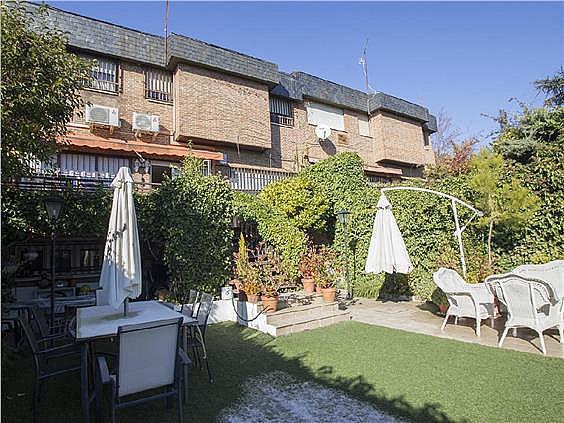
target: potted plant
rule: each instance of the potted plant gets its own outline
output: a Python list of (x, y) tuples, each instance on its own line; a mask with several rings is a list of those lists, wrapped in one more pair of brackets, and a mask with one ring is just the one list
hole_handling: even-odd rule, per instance
[(438, 287), (432, 292), (431, 296), (431, 300), (438, 308), (440, 313), (445, 315), (449, 307), (449, 304), (446, 296), (443, 291), (439, 288)]
[(245, 240), (243, 235), (241, 232), (238, 244), (238, 252), (234, 253), (235, 259), (235, 277), (233, 281), (238, 293), (238, 299), (241, 301), (247, 301), (247, 296), (245, 290), (243, 289), (244, 281), (247, 277), (247, 275), (250, 270), (250, 265), (249, 260), (248, 253)]
[(262, 288), (260, 281), (260, 277), (259, 270), (254, 266), (250, 266), (245, 273), (244, 277), (241, 281), (242, 290), (243, 290), (246, 296), (248, 302), (254, 303), (258, 303), (260, 299), (260, 295)]
[(314, 282), (316, 286), (320, 288), (323, 299), (326, 303), (334, 302), (336, 297), (336, 283), (340, 273), (336, 254), (334, 250), (323, 246), (319, 251), (318, 256), (319, 257), (317, 269), (314, 273)]
[(315, 272), (318, 266), (319, 258), (318, 253), (314, 247), (310, 247), (307, 252), (303, 257), (300, 263), (299, 267), (299, 271), (304, 289), (307, 294), (312, 294), (315, 288), (314, 277)]

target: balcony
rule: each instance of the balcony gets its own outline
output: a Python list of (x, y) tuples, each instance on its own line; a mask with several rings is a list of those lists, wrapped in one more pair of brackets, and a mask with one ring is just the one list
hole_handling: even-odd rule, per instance
[(270, 168), (264, 169), (254, 168), (241, 165), (234, 165), (232, 164), (230, 168), (229, 179), (232, 190), (253, 193), (257, 193), (269, 184), (275, 182), (294, 176), (295, 173)]

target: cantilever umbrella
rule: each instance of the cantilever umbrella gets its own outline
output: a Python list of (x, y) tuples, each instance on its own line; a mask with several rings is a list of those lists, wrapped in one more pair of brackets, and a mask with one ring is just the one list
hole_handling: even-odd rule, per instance
[(141, 294), (142, 280), (141, 259), (136, 215), (133, 198), (133, 181), (129, 168), (121, 167), (111, 184), (114, 190), (113, 200), (104, 255), (104, 259), (100, 279), (100, 288), (97, 292), (97, 305), (110, 305), (117, 309), (124, 303), (124, 315), (127, 311), (127, 298), (135, 299)]
[(401, 273), (406, 274), (414, 270), (404, 242), (395, 219), (392, 213), (392, 206), (383, 192), (377, 204), (377, 211), (373, 227), (372, 235), (365, 267), (365, 272), (381, 273), (379, 272), (394, 273)]

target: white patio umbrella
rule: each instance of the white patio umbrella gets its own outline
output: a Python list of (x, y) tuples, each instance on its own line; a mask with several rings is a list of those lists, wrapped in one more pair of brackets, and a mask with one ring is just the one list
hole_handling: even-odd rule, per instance
[(373, 227), (372, 235), (365, 267), (366, 272), (380, 273), (381, 272), (394, 273), (394, 272), (406, 274), (414, 270), (401, 234), (391, 209), (391, 205), (386, 196), (382, 193), (377, 205), (377, 211)]
[(113, 200), (104, 255), (104, 259), (100, 279), (100, 288), (97, 292), (97, 305), (110, 305), (117, 309), (125, 300), (124, 309), (125, 314), (127, 309), (127, 298), (135, 299), (141, 294), (142, 280), (141, 262), (137, 222), (133, 196), (133, 181), (129, 168), (121, 167), (111, 184), (114, 190)]

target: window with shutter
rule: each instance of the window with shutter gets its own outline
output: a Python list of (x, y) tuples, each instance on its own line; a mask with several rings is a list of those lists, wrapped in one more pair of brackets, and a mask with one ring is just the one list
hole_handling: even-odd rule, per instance
[(90, 88), (105, 91), (118, 93), (120, 87), (119, 68), (117, 61), (105, 58), (95, 58), (92, 70), (91, 71)]
[(172, 102), (172, 75), (169, 71), (154, 69), (147, 69), (144, 71), (145, 81), (145, 97), (154, 100), (168, 102)]
[(332, 129), (340, 131), (344, 131), (344, 113), (343, 109), (319, 103), (310, 102), (307, 108), (307, 113), (308, 123), (314, 125), (326, 125)]
[(359, 133), (361, 136), (365, 136), (370, 137), (370, 134), (369, 119), (367, 115), (359, 115), (358, 118), (358, 125)]
[(272, 96), (269, 100), (270, 110), (270, 119), (271, 123), (288, 126), (293, 126), (294, 122), (292, 104), (290, 100), (285, 98)]

